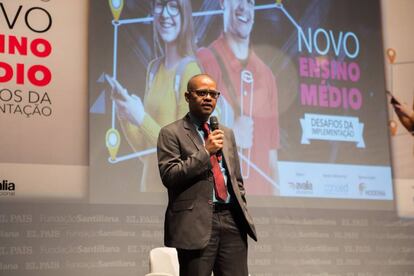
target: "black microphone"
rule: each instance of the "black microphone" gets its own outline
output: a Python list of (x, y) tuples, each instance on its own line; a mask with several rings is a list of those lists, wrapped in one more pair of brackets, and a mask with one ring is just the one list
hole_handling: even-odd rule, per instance
[[(219, 129), (219, 124), (218, 120), (216, 116), (211, 116), (210, 119), (210, 125), (211, 131), (213, 131)], [(219, 158), (223, 157), (222, 156), (222, 150), (220, 150), (216, 152), (216, 156)]]
[(211, 116), (210, 119), (210, 127), (212, 131), (217, 130), (215, 129), (219, 129), (219, 124), (218, 120), (216, 116)]

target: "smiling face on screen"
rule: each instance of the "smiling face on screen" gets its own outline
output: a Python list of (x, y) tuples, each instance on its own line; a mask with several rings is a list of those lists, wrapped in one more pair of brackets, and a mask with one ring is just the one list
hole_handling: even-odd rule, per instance
[(230, 35), (236, 39), (249, 39), (250, 34), (254, 23), (254, 14), (255, 0), (222, 0), (221, 3), (224, 11), (223, 16), (224, 28), (224, 32), (228, 35)]
[(180, 7), (178, 1), (174, 0), (155, 0), (153, 10), (155, 27), (161, 39), (165, 43), (175, 43), (180, 33), (182, 21)]

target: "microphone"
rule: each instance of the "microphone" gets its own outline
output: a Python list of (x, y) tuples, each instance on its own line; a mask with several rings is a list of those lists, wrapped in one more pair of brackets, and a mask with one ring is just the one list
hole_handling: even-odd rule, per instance
[(219, 124), (218, 120), (216, 116), (211, 116), (210, 119), (210, 126), (212, 131), (219, 129)]
[[(210, 119), (210, 125), (211, 131), (213, 131), (219, 129), (219, 124), (218, 120), (216, 116), (211, 116)], [(220, 158), (222, 158), (222, 150), (220, 150), (216, 152), (217, 159), (218, 157), (220, 161)]]

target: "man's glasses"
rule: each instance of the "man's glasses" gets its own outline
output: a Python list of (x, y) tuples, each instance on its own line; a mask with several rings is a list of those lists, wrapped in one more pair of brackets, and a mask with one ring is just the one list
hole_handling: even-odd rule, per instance
[(220, 92), (212, 90), (208, 90), (206, 89), (204, 90), (193, 90), (190, 92), (194, 92), (198, 97), (202, 97), (203, 98), (207, 97), (207, 95), (211, 95), (209, 96), (214, 99), (218, 99), (220, 95)]
[(180, 11), (178, 2), (174, 0), (156, 0), (154, 4), (154, 14), (160, 15), (163, 13), (164, 9), (165, 8), (166, 8), (168, 13), (170, 16), (174, 16), (178, 15)]

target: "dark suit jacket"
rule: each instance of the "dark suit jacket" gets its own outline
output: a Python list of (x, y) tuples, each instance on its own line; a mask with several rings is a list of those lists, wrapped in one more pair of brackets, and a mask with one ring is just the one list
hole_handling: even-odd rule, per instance
[[(162, 128), (159, 134), (157, 148), (158, 164), (163, 185), (168, 189), (169, 202), (166, 212), (164, 230), (165, 230), (164, 241), (165, 245), (182, 249), (200, 249), (205, 247), (210, 239), (212, 223), (213, 206), (212, 202), (213, 188), (213, 177), (209, 155), (204, 148), (203, 142), (188, 114), (184, 118), (176, 121)], [(234, 135), (230, 129), (220, 126), (224, 133), (223, 157), (228, 171), (228, 180), (227, 185), (231, 185), (232, 193), (232, 200), (241, 218), (242, 231), (247, 232), (255, 241), (257, 238), (253, 221), (247, 210), (243, 181), (240, 171), (239, 160)]]

